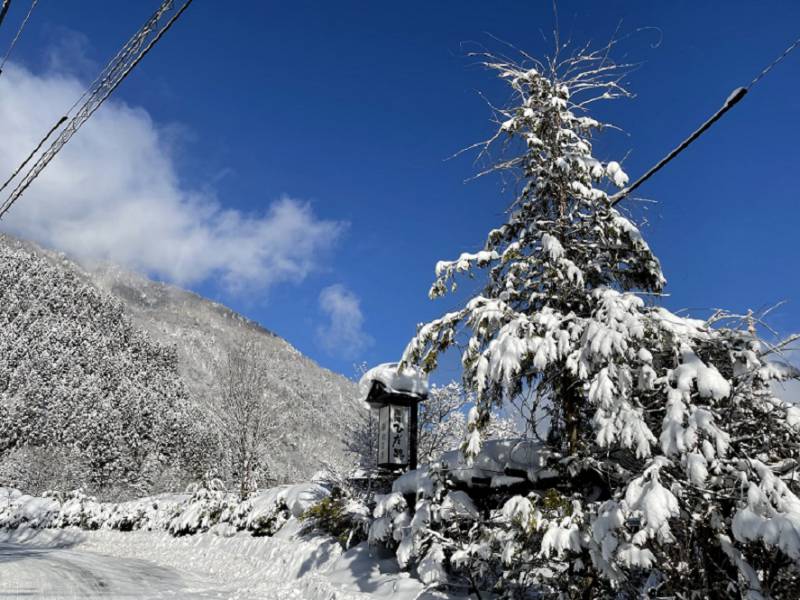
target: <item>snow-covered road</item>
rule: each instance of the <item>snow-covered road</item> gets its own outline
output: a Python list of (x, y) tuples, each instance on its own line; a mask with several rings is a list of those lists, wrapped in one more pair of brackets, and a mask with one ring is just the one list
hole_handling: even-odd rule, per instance
[(174, 598), (217, 598), (226, 594), (208, 588), (207, 582), (199, 581), (168, 567), (144, 560), (111, 556), (67, 547), (37, 547), (26, 544), (0, 543), (0, 598), (55, 599), (101, 598), (105, 599)]
[(0, 530), (0, 599), (50, 600), (103, 599), (146, 599), (305, 600), (428, 600), (447, 598), (442, 594), (426, 591), (420, 582), (399, 571), (393, 558), (380, 558), (364, 543), (344, 553), (331, 538), (299, 536), (296, 522), (291, 521), (275, 537), (253, 537), (243, 532), (231, 537), (201, 534), (176, 538), (161, 532), (80, 531), (76, 529), (56, 530)]

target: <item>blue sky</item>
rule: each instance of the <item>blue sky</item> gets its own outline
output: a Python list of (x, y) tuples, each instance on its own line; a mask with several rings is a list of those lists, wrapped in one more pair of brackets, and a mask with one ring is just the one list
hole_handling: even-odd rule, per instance
[[(478, 47), (506, 51), (490, 34), (539, 56), (550, 50), (553, 14), (550, 2), (244, 2), (232, 4), (197, 0), (178, 24), (118, 91), (116, 116), (132, 118), (153, 135), (170, 166), (163, 178), (192, 198), (197, 194), (238, 215), (239, 222), (270, 213), (283, 196), (295, 199), (291, 245), (309, 244), (304, 231), (319, 237), (281, 278), (253, 274), (244, 286), (230, 283), (245, 271), (247, 249), (228, 239), (217, 260), (189, 282), (192, 289), (225, 303), (277, 333), (324, 366), (351, 376), (355, 361), (373, 363), (396, 359), (419, 323), (457, 306), (458, 298), (431, 301), (426, 297), (436, 261), (480, 248), (486, 232), (500, 222), (510, 197), (492, 177), (464, 183), (477, 169), (469, 155), (446, 161), (449, 156), (490, 133), (489, 113), (477, 89), (499, 104), (506, 99), (505, 90), (465, 54)], [(800, 279), (798, 275), (798, 137), (800, 126), (800, 50), (774, 70), (728, 116), (640, 191), (658, 203), (647, 208), (645, 235), (661, 259), (669, 284), (667, 306), (704, 315), (715, 306), (741, 311), (787, 300), (770, 321), (780, 332), (800, 331)], [(746, 83), (800, 34), (800, 2), (559, 2), (561, 37), (604, 43), (622, 20), (621, 33), (634, 33), (620, 45), (616, 58), (642, 64), (627, 80), (636, 98), (600, 107), (595, 116), (619, 125), (626, 133), (611, 133), (595, 146), (600, 159), (624, 159), (624, 169), (635, 178), (719, 107), (733, 88)], [(158, 2), (41, 1), (12, 58), (29, 77), (90, 79), (148, 15)], [(16, 0), (0, 35), (0, 50), (5, 48), (27, 4)], [(439, 378), (458, 377), (454, 366), (447, 365)], [(105, 161), (126, 161), (125, 154), (106, 153)], [(110, 167), (104, 162), (92, 171), (102, 178)], [(348, 324), (331, 326), (331, 310)], [(15, 80), (13, 75), (0, 77), (0, 90)], [(42, 242), (59, 245), (58, 238), (41, 234)], [(222, 259), (240, 263), (240, 268), (220, 266)]]

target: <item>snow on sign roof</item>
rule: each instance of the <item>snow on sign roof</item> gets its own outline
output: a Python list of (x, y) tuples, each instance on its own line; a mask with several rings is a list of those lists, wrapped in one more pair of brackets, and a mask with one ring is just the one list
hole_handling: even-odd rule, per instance
[(408, 367), (398, 370), (398, 363), (385, 363), (372, 368), (363, 375), (359, 382), (359, 397), (365, 403), (374, 382), (377, 381), (383, 384), (388, 392), (413, 395), (425, 398), (428, 393), (428, 384), (427, 375), (419, 369)]

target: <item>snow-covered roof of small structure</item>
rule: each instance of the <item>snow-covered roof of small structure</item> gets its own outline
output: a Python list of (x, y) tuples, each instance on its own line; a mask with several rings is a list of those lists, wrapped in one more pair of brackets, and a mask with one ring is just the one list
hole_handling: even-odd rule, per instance
[(372, 368), (363, 375), (359, 382), (359, 397), (365, 403), (375, 381), (379, 382), (385, 387), (387, 392), (402, 394), (413, 395), (423, 398), (427, 396), (429, 391), (427, 375), (419, 369), (408, 367), (398, 370), (398, 363), (385, 363)]
[(529, 439), (486, 440), (471, 466), (465, 462), (460, 451), (456, 450), (444, 453), (441, 460), (445, 469), (451, 477), (471, 487), (475, 483), (473, 479), (488, 481), (490, 487), (501, 487), (525, 481), (535, 482), (557, 476), (556, 472), (548, 468), (547, 463), (553, 453), (542, 443)]

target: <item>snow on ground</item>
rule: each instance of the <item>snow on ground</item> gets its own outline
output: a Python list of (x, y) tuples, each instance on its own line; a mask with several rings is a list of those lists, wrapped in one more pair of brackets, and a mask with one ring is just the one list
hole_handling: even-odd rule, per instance
[[(0, 541), (0, 595), (5, 598), (45, 598), (55, 600), (85, 598), (141, 598), (180, 597), (175, 591), (185, 593), (184, 597), (203, 598), (219, 597), (203, 593), (211, 589), (204, 581), (192, 580), (184, 574), (149, 561), (133, 558), (122, 558), (91, 553), (80, 548), (81, 532), (40, 530), (34, 538), (21, 543)], [(18, 537), (4, 534), (3, 539)]]
[(233, 600), (431, 600), (449, 597), (440, 593), (426, 592), (422, 583), (399, 570), (393, 557), (384, 558), (364, 543), (344, 552), (332, 539), (321, 536), (304, 536), (299, 533), (299, 523), (292, 518), (274, 537), (254, 537), (243, 531), (228, 538), (209, 533), (174, 538), (165, 532), (61, 529), (57, 530), (35, 530), (27, 528), (0, 531), (0, 596), (7, 598), (73, 599), (78, 598), (223, 598)]

